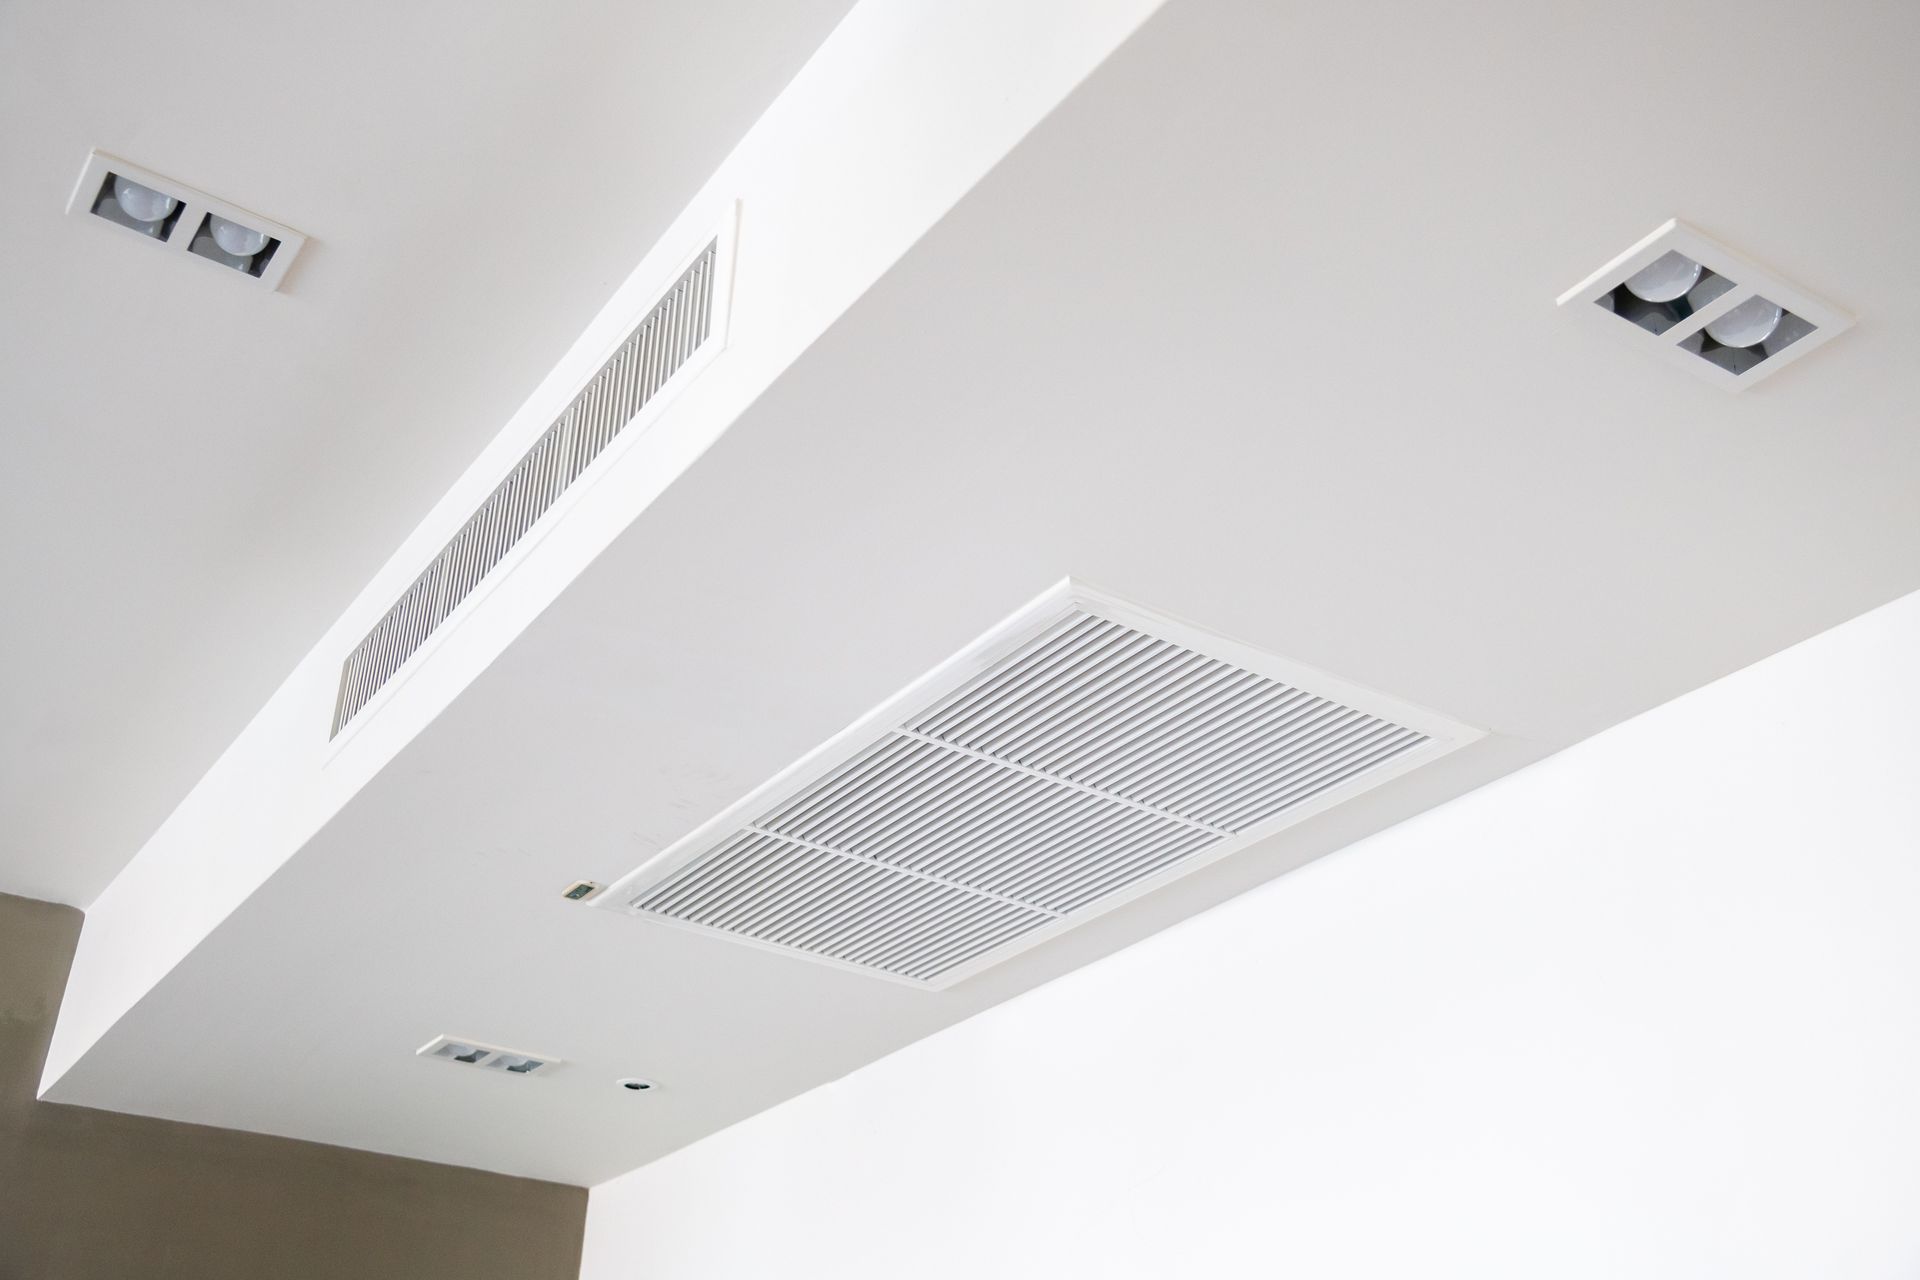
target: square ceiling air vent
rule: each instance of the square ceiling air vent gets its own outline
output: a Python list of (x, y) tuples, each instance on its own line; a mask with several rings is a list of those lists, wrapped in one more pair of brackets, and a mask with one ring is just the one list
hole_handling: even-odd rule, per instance
[(119, 158), (96, 151), (90, 153), (69, 200), (67, 212), (97, 224), (122, 228), (167, 249), (220, 267), (270, 289), (277, 289), (306, 240), (300, 232)]
[(1170, 880), (1482, 736), (1477, 730), (1143, 610), (1069, 581), (1043, 596), (829, 742), (600, 895), (599, 904), (912, 984), (942, 988)]
[(1850, 316), (1683, 222), (1671, 220), (1558, 299), (1559, 306), (1731, 390), (1745, 389), (1831, 340), (1853, 324)]

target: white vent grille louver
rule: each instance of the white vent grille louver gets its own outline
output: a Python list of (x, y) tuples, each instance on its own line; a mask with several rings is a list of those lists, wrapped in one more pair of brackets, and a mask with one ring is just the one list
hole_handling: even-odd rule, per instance
[(441, 552), (345, 660), (330, 733), (335, 736), (367, 704), (538, 520), (712, 335), (719, 240), (708, 245)]
[(603, 895), (605, 904), (926, 986), (949, 984), (1133, 895), (1480, 735), (1461, 726), (1246, 651), (1185, 629), (1069, 583), (1051, 593), (914, 687)]

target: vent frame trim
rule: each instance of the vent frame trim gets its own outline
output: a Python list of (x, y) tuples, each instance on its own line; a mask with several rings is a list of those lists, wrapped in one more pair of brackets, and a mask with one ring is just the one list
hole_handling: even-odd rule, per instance
[[(591, 905), (676, 929), (927, 991), (946, 989), (1298, 823), (1487, 736), (1486, 731), (1124, 600), (1070, 576), (1040, 594), (955, 654), (796, 761), (608, 886)], [(1052, 629), (1075, 611), (1085, 612), (1424, 735), (1425, 741), (1310, 797), (1120, 887), (1062, 912), (1032, 907), (1053, 918), (925, 980), (645, 909), (637, 903), (689, 867), (722, 853), (743, 835), (773, 835), (760, 827), (761, 817), (779, 812), (803, 793), (892, 739), (914, 740), (914, 723), (942, 701)]]
[[(383, 596), (389, 603), (355, 637), (340, 658), (327, 706), (324, 760), (329, 761), (353, 740), (430, 660), (434, 653), (530, 555), (671, 406), (679, 396), (730, 344), (736, 268), (738, 201), (729, 201), (721, 222), (657, 275), (609, 340), (602, 342), (583, 366), (587, 372), (563, 385), (538, 414), (519, 413), (538, 427), (505, 464), (479, 499), (446, 517), (451, 523), (419, 570)], [(637, 410), (551, 498), (524, 530), (437, 621), (369, 696), (343, 716), (349, 676), (346, 664), (433, 571), (446, 553), (464, 538), (490, 536), (471, 527), (564, 418), (571, 416), (601, 376), (691, 268), (711, 252), (712, 260), (708, 298), (707, 336), (651, 392)]]

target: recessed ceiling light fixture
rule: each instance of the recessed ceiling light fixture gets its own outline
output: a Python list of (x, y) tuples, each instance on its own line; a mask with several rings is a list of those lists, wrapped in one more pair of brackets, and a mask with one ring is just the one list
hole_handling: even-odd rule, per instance
[(1557, 299), (1563, 309), (1655, 351), (1730, 390), (1742, 390), (1834, 338), (1853, 324), (1852, 317), (1685, 223), (1672, 219)]
[(549, 1055), (534, 1054), (502, 1047), (464, 1038), (439, 1035), (416, 1050), (416, 1055), (424, 1058), (498, 1071), (504, 1074), (530, 1076), (538, 1073), (549, 1074), (560, 1061)]
[(96, 151), (90, 153), (68, 203), (68, 213), (120, 227), (164, 246), (236, 272), (271, 289), (277, 288), (306, 239), (294, 230), (118, 158)]

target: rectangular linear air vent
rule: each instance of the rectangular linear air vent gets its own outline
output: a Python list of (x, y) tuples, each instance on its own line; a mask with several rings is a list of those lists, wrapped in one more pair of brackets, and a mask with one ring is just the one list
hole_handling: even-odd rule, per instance
[(1134, 896), (1482, 736), (1481, 732), (1142, 610), (1068, 580), (825, 745), (600, 895), (601, 905), (936, 989), (952, 984)]
[(344, 661), (329, 736), (336, 736), (381, 690), (635, 418), (653, 403), (674, 375), (723, 339), (720, 328), (727, 286), (722, 236), (710, 241), (490, 495)]
[(1683, 222), (1671, 220), (1556, 300), (1576, 316), (1647, 348), (1729, 390), (1741, 390), (1769, 376), (1844, 332), (1853, 322), (1850, 316)]

